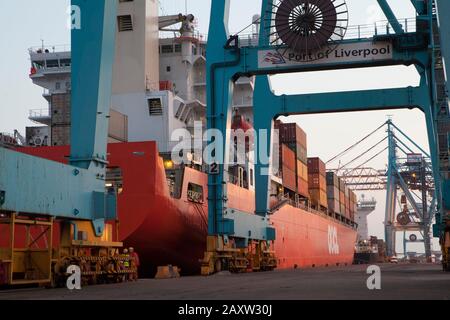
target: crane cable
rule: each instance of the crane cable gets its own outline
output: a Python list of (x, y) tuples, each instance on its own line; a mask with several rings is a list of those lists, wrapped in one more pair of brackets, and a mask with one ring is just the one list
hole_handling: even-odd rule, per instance
[(340, 170), (344, 169), (349, 165), (359, 159), (366, 154), (374, 149), (386, 140), (387, 140), (388, 137), (386, 136), (377, 143), (359, 155), (344, 165), (338, 168), (338, 170)]
[(376, 129), (357, 142), (334, 157), (326, 162), (326, 164), (328, 164), (336, 159), (341, 157), (349, 151), (366, 140), (371, 136), (377, 132), (387, 124), (387, 122), (384, 123)]

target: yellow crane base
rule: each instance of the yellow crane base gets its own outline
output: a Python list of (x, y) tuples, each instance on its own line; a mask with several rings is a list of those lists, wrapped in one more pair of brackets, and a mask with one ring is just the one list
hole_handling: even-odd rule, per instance
[[(8, 247), (0, 247), (0, 286), (35, 285), (53, 287), (65, 287), (67, 280), (71, 274), (66, 273), (69, 266), (79, 266), (82, 285), (102, 283), (113, 283), (137, 279), (137, 269), (132, 258), (127, 254), (121, 253), (122, 243), (112, 241), (112, 225), (106, 225), (104, 234), (99, 238), (95, 234), (90, 221), (72, 221), (68, 223), (61, 223), (59, 248), (53, 248), (54, 219), (50, 217), (42, 217), (22, 215), (15, 213), (1, 213), (0, 218), (0, 225), (6, 226), (9, 231)], [(25, 246), (19, 248), (16, 243), (18, 230), (25, 232)], [(42, 242), (46, 245), (36, 245)]]
[(208, 236), (207, 241), (207, 251), (205, 252), (203, 260), (201, 260), (201, 274), (206, 276), (223, 271), (229, 271), (235, 273), (265, 271), (273, 271), (277, 266), (277, 261), (274, 252), (269, 250), (269, 246), (267, 241), (250, 241), (248, 248), (236, 248), (231, 240), (226, 244), (222, 236)]

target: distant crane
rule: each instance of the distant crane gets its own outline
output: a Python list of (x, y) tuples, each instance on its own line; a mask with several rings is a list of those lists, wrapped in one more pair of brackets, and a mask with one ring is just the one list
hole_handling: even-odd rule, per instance
[[(382, 139), (348, 162), (333, 170), (346, 181), (352, 189), (361, 191), (374, 190), (386, 190), (385, 229), (385, 236), (388, 256), (396, 255), (396, 232), (416, 232), (421, 233), (422, 239), (404, 239), (403, 247), (406, 248), (406, 243), (413, 242), (424, 242), (426, 258), (431, 258), (431, 236), (430, 231), (433, 215), (436, 210), (436, 199), (430, 155), (420, 147), (389, 119), (381, 126), (348, 148), (331, 159), (328, 163), (334, 162), (342, 157), (382, 129), (387, 127), (387, 135)], [(388, 152), (388, 164), (386, 170), (377, 170), (367, 166), (371, 161), (385, 153)], [(358, 161), (363, 162), (355, 167), (348, 167)], [(403, 195), (398, 196), (400, 190)], [(395, 211), (400, 207), (400, 212)], [(387, 146), (382, 145), (386, 142)]]

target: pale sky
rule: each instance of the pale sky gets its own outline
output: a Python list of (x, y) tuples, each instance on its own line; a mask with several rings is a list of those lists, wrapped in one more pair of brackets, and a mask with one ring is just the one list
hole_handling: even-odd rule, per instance
[[(0, 38), (3, 43), (0, 62), (0, 132), (12, 132), (16, 129), (23, 133), (26, 125), (34, 125), (27, 120), (29, 109), (47, 108), (46, 101), (41, 97), (42, 89), (34, 85), (28, 77), (30, 66), (28, 52), (28, 47), (40, 45), (43, 39), (46, 45), (70, 44), (70, 31), (66, 28), (68, 0), (16, 0), (14, 1), (0, 1)], [(387, 115), (393, 115), (394, 122), (413, 139), (428, 151), (428, 145), (424, 119), (420, 111), (402, 111), (351, 113), (292, 117), (290, 120), (298, 122), (308, 135), (308, 156), (319, 156), (326, 160), (344, 149), (355, 141), (377, 127), (387, 119)], [(335, 72), (310, 73), (301, 75), (285, 75), (273, 77), (272, 82), (273, 87), (278, 94), (357, 90), (404, 86), (417, 84), (418, 78), (414, 68), (397, 67), (395, 68), (380, 68), (369, 70), (350, 70)], [(346, 0), (349, 8), (350, 25), (369, 24), (386, 19), (374, 0)], [(261, 0), (231, 0), (230, 31), (237, 31), (250, 24), (253, 15), (260, 12)], [(207, 33), (209, 20), (210, 0), (187, 0), (188, 12), (197, 16), (199, 32)], [(369, 233), (383, 238), (384, 202), (385, 192), (366, 193), (367, 197), (375, 196), (378, 201), (378, 208), (369, 218)], [(414, 17), (414, 11), (409, 0), (391, 0), (390, 3), (399, 19)], [(165, 14), (185, 13), (185, 0), (161, 0), (161, 11)], [(387, 155), (370, 164), (377, 169), (383, 169), (387, 161)]]

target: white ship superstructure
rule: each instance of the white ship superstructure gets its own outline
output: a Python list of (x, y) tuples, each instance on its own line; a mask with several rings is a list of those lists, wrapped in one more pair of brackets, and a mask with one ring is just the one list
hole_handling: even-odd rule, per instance
[[(183, 128), (188, 129), (193, 136), (195, 122), (201, 122), (204, 130), (206, 125), (206, 37), (199, 34), (195, 29), (195, 19), (193, 15), (178, 15), (158, 17), (158, 6), (155, 0), (138, 0), (119, 2), (117, 21), (116, 61), (114, 67), (109, 142), (157, 141), (160, 154), (169, 154), (178, 141), (173, 139), (172, 134), (176, 129)], [(70, 99), (71, 77), (71, 55), (69, 47), (41, 47), (30, 49), (31, 68), (30, 77), (35, 84), (43, 88), (48, 107), (31, 110), (29, 119), (41, 126), (27, 128), (26, 140), (28, 145), (66, 145), (70, 143)], [(247, 122), (252, 124), (253, 118), (252, 114), (254, 79), (242, 77), (236, 82), (233, 99), (234, 113)], [(246, 173), (253, 173), (252, 155), (242, 167), (247, 180), (245, 184), (251, 186), (253, 181)], [(201, 152), (192, 151), (191, 158), (197, 164), (202, 164)], [(253, 42), (257, 40), (257, 33), (252, 33), (242, 41)]]
[(356, 216), (355, 221), (358, 225), (357, 232), (358, 230), (358, 241), (363, 241), (369, 239), (368, 223), (368, 217), (371, 213), (375, 211), (377, 202), (374, 198), (370, 199), (365, 199), (364, 194), (358, 202)]

